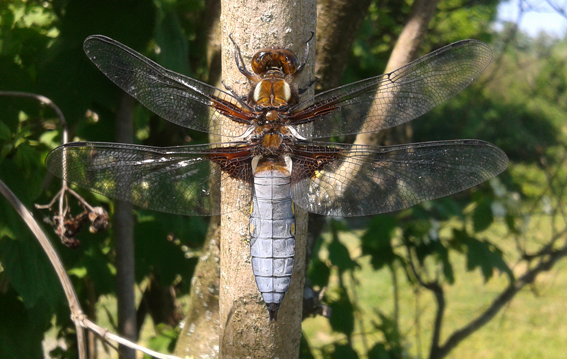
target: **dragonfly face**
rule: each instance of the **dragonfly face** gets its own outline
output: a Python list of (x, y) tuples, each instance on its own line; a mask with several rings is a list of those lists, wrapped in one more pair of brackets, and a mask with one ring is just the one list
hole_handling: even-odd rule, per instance
[(291, 51), (282, 49), (264, 49), (253, 56), (251, 73), (244, 67), (236, 44), (235, 60), (240, 70), (250, 82), (250, 90), (245, 100), (228, 88), (223, 91), (164, 68), (122, 44), (104, 36), (96, 35), (86, 39), (84, 46), (86, 54), (105, 75), (148, 108), (165, 119), (184, 127), (234, 138), (233, 142), (163, 148), (127, 144), (82, 142), (68, 143), (53, 150), (46, 159), (48, 170), (69, 182), (113, 198), (129, 201), (143, 208), (186, 215), (218, 215), (238, 209), (219, 201), (221, 178), (236, 178), (239, 208), (253, 207), (250, 224), (252, 266), (258, 286), (273, 320), (288, 288), (293, 267), (295, 222), (291, 202), (310, 212), (333, 216), (359, 216), (396, 211), (424, 201), (452, 194), (474, 186), (502, 172), (509, 164), (506, 155), (496, 146), (477, 140), (442, 141), (382, 147), (312, 141), (312, 139), (377, 131), (410, 121), (460, 92), (476, 78), (491, 60), (490, 47), (478, 41), (465, 40), (441, 48), (393, 72), (347, 85), (301, 100), (294, 79), (305, 67)]

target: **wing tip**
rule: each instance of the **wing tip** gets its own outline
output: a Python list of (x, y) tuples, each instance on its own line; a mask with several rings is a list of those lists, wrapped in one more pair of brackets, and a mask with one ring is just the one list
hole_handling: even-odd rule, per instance
[(94, 42), (112, 42), (113, 40), (107, 36), (98, 34), (93, 34), (95, 35), (91, 35), (87, 36), (83, 42), (83, 48), (84, 52), (88, 55), (89, 53), (89, 49), (90, 45)]

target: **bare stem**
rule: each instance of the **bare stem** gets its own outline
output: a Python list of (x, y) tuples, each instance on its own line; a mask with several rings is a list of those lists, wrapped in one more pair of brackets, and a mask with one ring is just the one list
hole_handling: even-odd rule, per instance
[(42, 246), (55, 270), (68, 301), (71, 312), (71, 317), (75, 325), (77, 330), (79, 357), (81, 359), (86, 359), (86, 345), (84, 333), (77, 319), (83, 316), (81, 308), (76, 294), (69, 278), (55, 250), (47, 237), (37, 223), (30, 212), (5, 184), (0, 179), (0, 192), (9, 202), (15, 209), (36, 237)]
[[(57, 116), (62, 127), (62, 143), (64, 144), (68, 142), (68, 129), (66, 121), (63, 113), (59, 107), (51, 100), (44, 96), (32, 93), (25, 92), (11, 91), (0, 91), (0, 96), (23, 97), (37, 99), (41, 104), (46, 105), (53, 109)], [(64, 195), (68, 188), (66, 181), (62, 181), (62, 189), (54, 199), (57, 198), (59, 199), (59, 212), (58, 229), (59, 233), (64, 233), (64, 216), (63, 209)], [(54, 202), (53, 200), (49, 206), (50, 207)]]
[(181, 359), (176, 356), (163, 354), (147, 349), (118, 336), (109, 332), (105, 329), (91, 322), (83, 312), (71, 282), (56, 252), (48, 238), (42, 230), (29, 211), (23, 204), (0, 179), (0, 192), (9, 202), (15, 209), (25, 222), (41, 244), (55, 270), (63, 289), (67, 299), (71, 313), (71, 318), (75, 325), (77, 332), (77, 339), (79, 355), (79, 359), (86, 359), (86, 337), (83, 329), (87, 329), (97, 334), (108, 341), (114, 341), (120, 344), (147, 354), (160, 359)]

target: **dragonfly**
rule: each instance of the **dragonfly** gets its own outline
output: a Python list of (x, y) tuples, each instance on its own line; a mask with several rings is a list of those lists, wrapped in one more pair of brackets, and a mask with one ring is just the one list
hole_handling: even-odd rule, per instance
[[(232, 38), (236, 65), (249, 84), (249, 94), (241, 96), (227, 86), (222, 90), (165, 68), (119, 42), (101, 35), (92, 35), (84, 41), (84, 50), (89, 59), (114, 83), (160, 117), (183, 127), (222, 136), (233, 141), (172, 147), (155, 147), (133, 144), (90, 142), (75, 142), (64, 144), (52, 150), (46, 159), (47, 170), (68, 182), (112, 198), (128, 201), (142, 208), (183, 215), (211, 216), (251, 207), (249, 225), (251, 267), (271, 320), (277, 320), (277, 313), (290, 284), (295, 252), (295, 221), (293, 205), (320, 215), (345, 217), (372, 215), (400, 210), (425, 201), (453, 194), (475, 186), (499, 174), (507, 168), (508, 158), (500, 148), (479, 139), (453, 140), (384, 146), (374, 146), (312, 140), (379, 131), (413, 120), (462, 91), (487, 67), (492, 57), (490, 46), (475, 40), (464, 40), (445, 46), (392, 72), (346, 85), (305, 98), (296, 80), (305, 68), (309, 50), (309, 40), (306, 44), (302, 61), (291, 50), (274, 47), (260, 50), (252, 57), (250, 70), (246, 67), (238, 46)], [(220, 199), (223, 183), (229, 183), (236, 188), (237, 200), (223, 204)]]

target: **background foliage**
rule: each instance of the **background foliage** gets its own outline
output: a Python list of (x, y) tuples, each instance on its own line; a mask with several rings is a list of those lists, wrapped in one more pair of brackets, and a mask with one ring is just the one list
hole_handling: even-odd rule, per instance
[[(511, 158), (510, 170), (492, 181), (452, 197), (426, 203), (398, 213), (354, 220), (330, 219), (315, 248), (308, 276), (313, 287), (328, 287), (326, 302), (334, 309), (332, 318), (306, 319), (302, 357), (347, 358), (400, 358), (421, 357), (428, 351), (434, 313), (425, 309), (424, 282), (445, 287), (455, 300), (457, 290), (473, 297), (480, 286), (494, 293), (485, 299), (466, 302), (471, 320), (501, 291), (518, 278), (519, 270), (547, 246), (554, 248), (566, 224), (563, 211), (566, 151), (565, 118), (567, 111), (567, 40), (540, 33), (536, 39), (518, 32), (512, 23), (493, 31), (498, 1), (442, 0), (421, 48), (423, 54), (464, 37), (487, 41), (495, 51), (495, 62), (468, 90), (413, 123), (413, 141), (477, 138), (498, 144)], [(208, 20), (203, 15), (208, 3), (196, 0), (86, 1), (76, 0), (40, 1), (11, 0), (0, 2), (0, 91), (25, 91), (43, 95), (54, 101), (66, 116), (73, 140), (113, 141), (115, 113), (120, 91), (87, 60), (81, 44), (89, 34), (105, 34), (131, 47), (171, 69), (207, 82), (206, 39), (199, 35)], [(28, 230), (6, 201), (0, 201), (0, 357), (41, 357), (44, 333), (51, 329), (61, 340), (52, 357), (74, 357), (72, 328), (67, 307), (53, 271)], [(62, 142), (60, 128), (54, 112), (30, 99), (0, 96), (0, 177), (28, 207), (49, 202), (61, 184), (46, 174), (43, 161), (48, 151)], [(174, 285), (179, 296), (188, 293), (196, 260), (191, 253), (200, 251), (207, 228), (207, 219), (175, 216), (136, 210), (136, 277), (141, 289), (157, 278), (164, 285)], [(78, 249), (58, 248), (84, 306), (113, 325), (112, 311), (106, 304), (114, 294), (112, 226), (108, 232), (93, 235), (85, 232), (76, 237), (83, 243)], [(411, 9), (411, 1), (374, 0), (351, 52), (344, 83), (380, 74)], [(136, 105), (136, 143), (156, 145), (174, 145), (207, 141), (206, 136), (173, 126)], [(175, 338), (175, 331), (158, 330), (152, 345), (165, 349)], [(444, 339), (468, 321), (447, 314), (451, 319), (444, 328)], [(90, 204), (101, 203), (112, 211), (112, 201), (88, 192), (80, 192)], [(54, 213), (35, 211), (36, 219), (49, 219)], [(389, 282), (377, 288), (376, 279)], [(558, 333), (567, 340), (567, 330)]]

